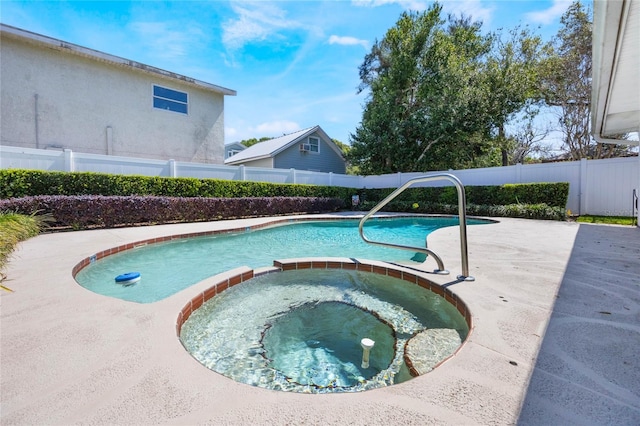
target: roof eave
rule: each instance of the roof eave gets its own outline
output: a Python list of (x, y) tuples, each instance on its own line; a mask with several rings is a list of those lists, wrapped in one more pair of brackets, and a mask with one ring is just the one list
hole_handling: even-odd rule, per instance
[[(640, 131), (640, 94), (635, 100), (635, 104), (631, 107), (627, 106), (626, 110), (613, 112), (612, 103), (620, 102), (620, 98), (614, 98), (614, 89), (623, 84), (626, 92), (632, 96), (638, 89), (637, 71), (634, 70), (636, 79), (619, 78), (619, 73), (628, 73), (633, 64), (628, 61), (629, 53), (622, 52), (623, 42), (631, 44), (631, 48), (626, 45), (626, 52), (637, 52), (639, 35), (638, 24), (630, 21), (636, 19), (631, 17), (637, 15), (640, 8), (637, 0), (608, 1), (596, 0), (594, 4), (592, 102), (591, 119), (593, 136), (598, 142), (633, 145), (638, 145), (638, 140), (622, 140), (606, 138), (608, 135), (621, 134)], [(637, 59), (637, 53), (631, 55), (632, 59)]]
[(73, 54), (116, 65), (129, 67), (136, 70), (176, 80), (224, 95), (233, 96), (237, 95), (236, 91), (189, 77), (144, 64), (74, 44), (42, 35), (4, 24), (0, 24), (0, 31), (3, 36), (8, 36), (26, 41), (60, 51), (68, 52)]
[[(240, 165), (247, 162), (254, 161), (271, 158), (274, 157), (271, 155), (260, 155), (262, 156), (250, 157), (238, 160), (230, 161), (229, 162), (225, 161), (226, 166), (227, 165)], [(230, 157), (231, 160), (234, 157)]]

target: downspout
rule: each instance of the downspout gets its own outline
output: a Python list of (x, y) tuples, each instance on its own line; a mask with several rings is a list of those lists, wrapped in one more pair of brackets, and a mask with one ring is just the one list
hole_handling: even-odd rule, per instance
[(34, 117), (35, 137), (35, 141), (36, 149), (40, 149), (39, 138), (39, 118), (38, 97), (38, 93), (34, 94)]
[(113, 153), (113, 130), (111, 126), (107, 126), (106, 129), (106, 154), (108, 155), (112, 155)]

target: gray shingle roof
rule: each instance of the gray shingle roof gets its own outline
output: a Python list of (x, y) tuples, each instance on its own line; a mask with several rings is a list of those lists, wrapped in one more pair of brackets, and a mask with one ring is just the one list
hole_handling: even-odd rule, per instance
[(277, 154), (310, 134), (314, 133), (320, 126), (314, 126), (296, 132), (255, 144), (251, 146), (239, 153), (225, 160), (225, 164), (233, 164), (250, 160), (254, 160), (264, 158), (273, 157)]

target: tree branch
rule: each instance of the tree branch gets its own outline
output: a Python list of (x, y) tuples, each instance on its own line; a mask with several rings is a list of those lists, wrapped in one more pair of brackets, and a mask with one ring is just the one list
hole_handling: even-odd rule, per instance
[(414, 164), (414, 169), (417, 169), (417, 167), (420, 162), (424, 157), (427, 151), (436, 143), (441, 139), (445, 136), (444, 135), (440, 135), (439, 137), (432, 141), (427, 144), (427, 145), (418, 158)]

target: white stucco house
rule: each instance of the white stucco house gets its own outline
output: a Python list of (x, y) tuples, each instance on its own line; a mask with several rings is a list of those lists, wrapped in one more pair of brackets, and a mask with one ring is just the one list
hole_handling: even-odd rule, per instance
[(305, 129), (255, 144), (228, 157), (225, 161), (225, 165), (240, 165), (255, 167), (304, 170), (322, 172), (331, 172), (341, 174), (346, 174), (346, 163), (341, 150), (324, 131), (319, 125)]
[(236, 96), (236, 91), (140, 63), (0, 23), (0, 145), (42, 149), (70, 149), (77, 152), (155, 159), (222, 164), (225, 158), (224, 137), (224, 96)]

